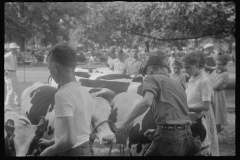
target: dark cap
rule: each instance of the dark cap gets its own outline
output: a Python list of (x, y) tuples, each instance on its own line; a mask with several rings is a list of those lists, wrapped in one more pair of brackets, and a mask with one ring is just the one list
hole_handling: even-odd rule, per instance
[(156, 55), (153, 55), (149, 56), (149, 57), (143, 70), (142, 74), (145, 75), (146, 73), (147, 66), (152, 65), (157, 65), (163, 67), (165, 67), (165, 64), (163, 59), (160, 59), (160, 57)]

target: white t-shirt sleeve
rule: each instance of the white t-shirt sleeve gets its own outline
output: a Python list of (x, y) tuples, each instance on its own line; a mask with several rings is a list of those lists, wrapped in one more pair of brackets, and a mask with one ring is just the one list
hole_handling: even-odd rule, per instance
[(205, 82), (204, 80), (201, 84), (201, 88), (202, 92), (201, 91), (202, 97), (202, 101), (211, 101), (212, 90), (212, 86), (210, 81), (205, 80)]
[(74, 107), (72, 103), (72, 99), (68, 94), (60, 93), (59, 95), (59, 93), (55, 95), (55, 99), (56, 111), (57, 111), (56, 113), (56, 117), (72, 116), (73, 118)]

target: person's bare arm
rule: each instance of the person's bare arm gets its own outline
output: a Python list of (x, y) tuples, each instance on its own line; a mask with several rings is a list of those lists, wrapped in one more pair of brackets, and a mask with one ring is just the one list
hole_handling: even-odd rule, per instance
[(62, 117), (61, 120), (63, 125), (63, 129), (64, 133), (62, 137), (53, 145), (45, 149), (41, 154), (41, 156), (53, 156), (57, 154), (61, 153), (70, 149), (74, 146), (77, 140), (77, 136), (75, 126), (75, 122), (73, 117), (71, 116), (65, 116), (67, 117)]
[(221, 88), (224, 82), (222, 80), (218, 80), (217, 83), (213, 84), (213, 89), (216, 90)]
[(191, 107), (189, 107), (189, 111), (191, 112), (195, 112), (199, 113), (203, 111), (208, 111), (209, 110), (211, 106), (210, 107), (211, 101), (204, 101), (199, 104), (195, 106)]
[(147, 91), (144, 96), (143, 98), (136, 106), (129, 115), (126, 119), (121, 122), (119, 122), (115, 123), (115, 124), (118, 129), (122, 129), (124, 128), (136, 118), (146, 112), (147, 110), (152, 104), (154, 98), (154, 94), (150, 92)]

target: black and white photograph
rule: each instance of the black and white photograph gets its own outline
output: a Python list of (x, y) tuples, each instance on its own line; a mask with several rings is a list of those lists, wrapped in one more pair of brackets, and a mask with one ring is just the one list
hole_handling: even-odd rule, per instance
[(65, 157), (142, 156), (236, 156), (236, 125), (235, 102), (236, 66), (236, 46), (235, 37), (236, 1), (196, 2), (143, 2), (118, 1), (102, 2), (32, 2), (14, 1), (4, 3), (4, 152), (5, 157)]

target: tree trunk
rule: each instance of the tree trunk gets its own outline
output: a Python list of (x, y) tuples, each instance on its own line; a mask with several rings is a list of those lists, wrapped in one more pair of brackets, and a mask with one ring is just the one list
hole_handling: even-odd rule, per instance
[(20, 46), (20, 52), (25, 51), (25, 38), (23, 36), (20, 40), (19, 44)]
[(149, 41), (146, 41), (145, 44), (145, 53), (148, 53), (149, 51)]

